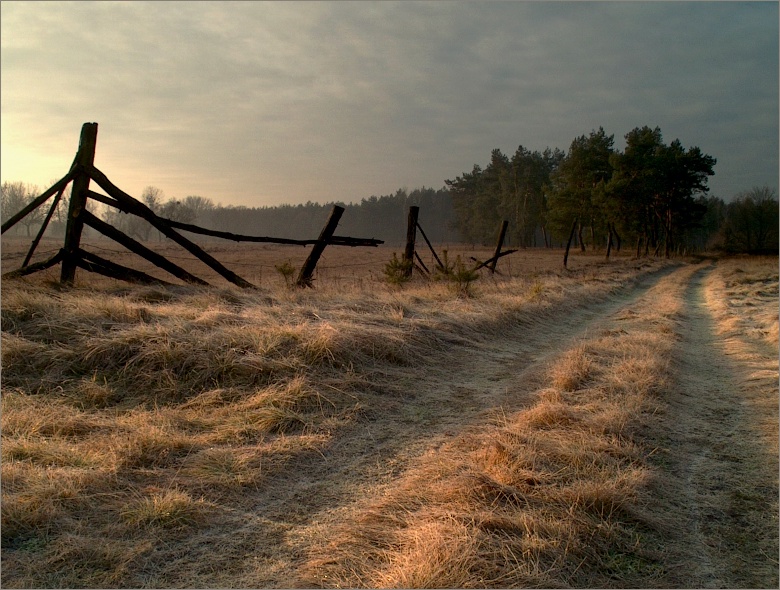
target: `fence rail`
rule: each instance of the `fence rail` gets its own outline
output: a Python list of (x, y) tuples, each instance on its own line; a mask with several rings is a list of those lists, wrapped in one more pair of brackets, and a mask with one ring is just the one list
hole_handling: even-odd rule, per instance
[[(326, 246), (375, 247), (385, 242), (381, 240), (333, 235), (344, 209), (335, 205), (318, 239), (300, 240), (260, 236), (251, 236), (213, 230), (160, 217), (152, 209), (114, 185), (104, 173), (94, 166), (98, 123), (85, 123), (82, 127), (78, 151), (71, 167), (66, 175), (20, 211), (1, 225), (3, 234), (56, 194), (55, 199), (21, 267), (2, 276), (7, 277), (23, 276), (61, 264), (61, 284), (74, 284), (77, 268), (130, 282), (169, 284), (148, 274), (117, 264), (81, 248), (81, 235), (85, 225), (111, 239), (175, 277), (190, 284), (209, 285), (206, 281), (192, 274), (91, 213), (86, 208), (88, 198), (144, 219), (157, 230), (186, 250), (230, 282), (244, 288), (256, 288), (251, 283), (230, 270), (177, 230), (239, 242), (260, 242), (313, 246), (312, 251), (300, 271), (296, 284), (301, 287), (313, 287), (313, 273)], [(64, 243), (61, 249), (45, 261), (29, 264), (32, 256), (67, 185), (72, 182), (72, 187)], [(95, 182), (108, 196), (90, 190), (90, 182)]]

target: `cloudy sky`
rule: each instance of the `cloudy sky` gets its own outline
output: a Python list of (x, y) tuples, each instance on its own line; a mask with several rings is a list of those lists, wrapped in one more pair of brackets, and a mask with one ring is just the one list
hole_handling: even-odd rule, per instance
[(778, 2), (235, 2), (1, 2), (0, 38), (1, 180), (30, 182), (44, 188), (68, 171), (84, 121), (99, 122), (96, 166), (127, 192), (137, 196), (148, 184), (163, 190), (167, 197), (203, 195), (223, 204), (258, 206), (305, 202), (355, 201), (401, 188), (442, 187), (446, 181), (487, 162), (494, 147), (511, 156), (520, 144), (535, 151), (554, 146), (567, 150), (573, 138), (603, 126), (622, 150), (626, 133), (638, 126), (660, 127), (667, 144), (676, 139), (718, 158), (710, 193), (725, 199), (754, 186), (778, 186)]

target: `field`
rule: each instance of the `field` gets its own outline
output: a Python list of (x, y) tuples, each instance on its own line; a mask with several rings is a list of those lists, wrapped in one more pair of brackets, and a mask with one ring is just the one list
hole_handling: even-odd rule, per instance
[[(467, 288), (419, 277), (401, 286), (386, 283), (382, 268), (400, 248), (327, 248), (312, 289), (289, 288), (275, 266), (288, 261), (298, 269), (309, 250), (283, 246), (209, 246), (209, 253), (260, 288), (248, 291), (231, 286), (171, 247), (153, 245), (214, 286), (134, 286), (79, 272), (75, 288), (57, 286), (58, 269), (2, 282), (2, 585), (10, 587), (778, 587), (778, 258), (663, 260), (573, 252), (566, 271), (560, 250), (524, 250), (501, 259), (496, 277), (485, 272)], [(16, 268), (29, 241), (3, 240), (3, 272)], [(451, 246), (449, 258), (489, 258), (490, 251)], [(125, 253), (100, 254), (165, 278)], [(119, 249), (100, 241), (89, 247)]]

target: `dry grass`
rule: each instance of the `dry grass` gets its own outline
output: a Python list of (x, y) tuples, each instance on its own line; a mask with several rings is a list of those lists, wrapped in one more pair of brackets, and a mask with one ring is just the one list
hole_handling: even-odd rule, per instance
[[(359, 488), (368, 474), (338, 473), (349, 449), (373, 446), (368, 427), (417, 430), (445, 409), (430, 407), (429, 392), (414, 391), (414, 375), (443, 370), (454, 351), (475, 349), (523, 329), (535, 329), (573, 309), (607, 298), (666, 263), (572, 256), (568, 273), (560, 270), (560, 253), (536, 252), (501, 259), (502, 277), (484, 276), (472, 286), (472, 298), (461, 298), (445, 285), (416, 279), (400, 288), (384, 283), (381, 270), (393, 252), (382, 248), (324, 260), (313, 291), (289, 290), (280, 274), (265, 269), (288, 259), (298, 266), (307, 251), (265, 248), (217, 251), (218, 257), (262, 289), (127, 286), (81, 273), (76, 288), (63, 291), (49, 283), (51, 273), (2, 283), (2, 495), (3, 584), (7, 586), (71, 587), (323, 584), (419, 587), (606, 585), (645, 584), (657, 579), (657, 555), (641, 541), (666, 525), (641, 509), (648, 468), (640, 435), (659, 410), (675, 307), (659, 294), (652, 317), (636, 312), (610, 331), (579, 343), (544, 375), (534, 404), (521, 411), (509, 410), (462, 432), (400, 477), (385, 497), (372, 497), (357, 508), (333, 506), (343, 489)], [(336, 490), (320, 499), (307, 490), (284, 487), (307, 471), (332, 475)], [(317, 542), (318, 516), (332, 509), (350, 512), (340, 525), (322, 521), (331, 534)], [(260, 503), (266, 518), (251, 535), (236, 532), (256, 516)], [(308, 560), (300, 579), (290, 554)], [(451, 249), (452, 255), (486, 257), (485, 252)], [(214, 543), (225, 547), (224, 556), (213, 554)]]
[(722, 479), (733, 482), (713, 497), (728, 516), (724, 522), (715, 521), (712, 526), (726, 548), (741, 547), (746, 554), (756, 556), (750, 561), (733, 556), (731, 550), (723, 565), (736, 573), (741, 586), (761, 586), (768, 579), (768, 586), (778, 586), (778, 563), (780, 515), (778, 507), (778, 482), (780, 446), (778, 440), (778, 257), (756, 259), (738, 258), (724, 261), (706, 279), (704, 291), (706, 303), (715, 318), (720, 352), (738, 368), (732, 375), (740, 390), (739, 410), (733, 414), (740, 420), (739, 430), (745, 434), (733, 441), (724, 452), (730, 458), (737, 458), (737, 465), (721, 475)]
[(356, 514), (332, 534), (320, 533), (330, 541), (313, 550), (304, 583), (343, 587), (561, 587), (651, 586), (664, 584), (661, 556), (653, 547), (671, 524), (642, 509), (648, 482), (657, 475), (648, 460), (653, 450), (642, 443), (641, 431), (654, 423), (663, 407), (663, 391), (673, 343), (658, 327), (673, 329), (680, 304), (680, 284), (663, 282), (644, 298), (659, 305), (636, 305), (638, 311), (618, 321), (620, 328), (585, 340), (553, 362), (543, 378), (547, 385), (537, 392), (537, 402), (520, 412), (499, 415), (492, 427), (480, 426), (422, 458), (380, 498), (354, 508)]
[(778, 442), (778, 327), (780, 323), (778, 316), (778, 257), (762, 257), (757, 259), (741, 258), (729, 259), (721, 262), (713, 273), (707, 278), (705, 294), (707, 304), (717, 321), (717, 332), (724, 353), (740, 362), (744, 372), (737, 377), (743, 382), (748, 394), (744, 402), (754, 408), (767, 447), (776, 460), (780, 446)]
[(738, 333), (752, 341), (764, 343), (777, 350), (778, 344), (778, 312), (776, 303), (778, 298), (778, 257), (745, 258), (724, 259), (718, 266), (717, 271), (709, 278), (710, 288), (709, 305), (718, 316), (719, 322), (719, 334), (724, 335)]
[(177, 489), (153, 491), (148, 495), (136, 498), (127, 503), (120, 511), (120, 518), (132, 527), (139, 527), (185, 528), (196, 525), (205, 515), (207, 504), (201, 499), (196, 500), (187, 493)]

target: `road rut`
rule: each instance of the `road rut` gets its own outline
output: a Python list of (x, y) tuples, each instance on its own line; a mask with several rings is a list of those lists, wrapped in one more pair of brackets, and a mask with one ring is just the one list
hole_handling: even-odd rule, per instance
[(719, 334), (718, 323), (708, 303), (708, 277), (715, 270), (710, 266), (694, 274), (686, 291), (674, 371), (677, 383), (668, 400), (670, 407), (666, 436), (670, 464), (666, 469), (670, 480), (661, 495), (666, 496), (667, 508), (679, 517), (678, 536), (668, 540), (675, 554), (668, 567), (677, 573), (681, 587), (776, 587), (778, 579), (777, 507), (777, 455), (759, 425), (766, 412), (776, 412), (777, 388), (777, 357), (768, 356), (769, 347), (752, 345), (738, 336), (728, 339)]
[(288, 587), (308, 558), (312, 538), (341, 521), (356, 502), (385, 494), (419, 456), (432, 452), (466, 430), (478, 428), (498, 413), (523, 409), (542, 384), (545, 372), (552, 361), (586, 339), (620, 327), (620, 320), (635, 308), (652, 304), (652, 290), (661, 283), (677, 285), (683, 295), (676, 335), (680, 342), (671, 371), (674, 386), (668, 394), (669, 413), (658, 436), (660, 480), (650, 506), (678, 523), (669, 539), (664, 565), (669, 585), (683, 587), (763, 586), (777, 577), (777, 456), (755, 432), (758, 418), (750, 396), (766, 395), (767, 375), (774, 375), (775, 400), (777, 367), (765, 369), (760, 386), (749, 385), (756, 375), (742, 356), (728, 354), (716, 332), (716, 322), (706, 304), (706, 279), (713, 267), (704, 266), (692, 273), (690, 266), (668, 267), (647, 275), (601, 299), (563, 305), (488, 333), (470, 342), (444, 343), (423, 366), (398, 368), (392, 375), (394, 390), (409, 392), (386, 406), (380, 416), (368, 410), (363, 418), (343, 428), (330, 446), (266, 480), (234, 515), (234, 535), (225, 540), (224, 530), (203, 530), (192, 542), (194, 547), (209, 546), (209, 535), (219, 539), (224, 568), (214, 568), (220, 562), (211, 555), (204, 570), (196, 552), (166, 566), (167, 574), (180, 578), (185, 572), (194, 585), (211, 586)]

